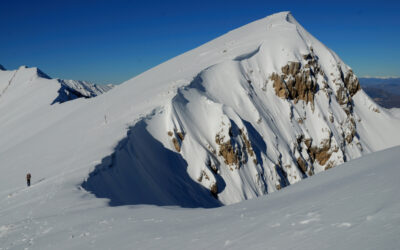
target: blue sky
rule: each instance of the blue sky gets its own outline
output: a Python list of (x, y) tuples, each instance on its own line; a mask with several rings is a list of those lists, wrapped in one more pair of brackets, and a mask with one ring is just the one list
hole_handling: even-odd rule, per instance
[(12, 70), (22, 65), (37, 66), (52, 77), (92, 81), (98, 83), (120, 83), (162, 62), (196, 47), (233, 29), (276, 12), (290, 10), (295, 18), (312, 34), (338, 54), (346, 63), (352, 67), (358, 76), (372, 75), (377, 76), (400, 76), (400, 1), (393, 0), (369, 1), (289, 1), (246, 0), (180, 1), (121, 1), (88, 0), (20, 1), (1, 1), (0, 10), (0, 64)]

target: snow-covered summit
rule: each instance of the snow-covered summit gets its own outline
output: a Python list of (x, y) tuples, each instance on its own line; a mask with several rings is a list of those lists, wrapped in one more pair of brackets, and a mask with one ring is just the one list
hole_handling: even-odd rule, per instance
[[(348, 161), (400, 143), (400, 120), (374, 103), (362, 90), (352, 70), (340, 60), (338, 56), (311, 35), (286, 11), (245, 25), (199, 47), (165, 62), (95, 98), (82, 98), (60, 105), (50, 105), (59, 95), (61, 81), (34, 76), (25, 69), (0, 72), (0, 197), (0, 239), (7, 238), (7, 246), (27, 246), (55, 248), (50, 243), (63, 242), (62, 246), (78, 248), (86, 243), (105, 247), (115, 247), (115, 241), (100, 241), (109, 245), (99, 245), (95, 235), (104, 233), (105, 228), (117, 233), (127, 246), (132, 247), (130, 228), (138, 227), (136, 246), (149, 246), (149, 242), (154, 243), (155, 248), (165, 246), (162, 239), (153, 233), (153, 226), (160, 222), (148, 216), (169, 211), (162, 220), (174, 219), (165, 228), (181, 228), (191, 236), (207, 232), (210, 218), (221, 225), (218, 214), (226, 210), (192, 210), (198, 212), (190, 214), (188, 210), (134, 206), (114, 207), (109, 206), (148, 204), (189, 207), (214, 207), (230, 204), (270, 193)], [(370, 204), (370, 196), (365, 196), (365, 187), (374, 177), (360, 168), (362, 161), (355, 172), (350, 164), (345, 164), (338, 175), (326, 184), (311, 185), (305, 192), (293, 192), (298, 187), (292, 186), (288, 196), (282, 196), (286, 207), (280, 207), (281, 202), (274, 203), (264, 218), (285, 217), (283, 231), (275, 229), (276, 223), (267, 225), (270, 231), (284, 236), (288, 228), (297, 232), (306, 224), (319, 221), (320, 215), (305, 211), (313, 205), (312, 199), (335, 196), (332, 200), (360, 198), (360, 204)], [(352, 224), (363, 225), (357, 213), (348, 218), (332, 217), (324, 224), (339, 230)], [(233, 239), (244, 235), (250, 245), (252, 238), (245, 234), (235, 234), (235, 225), (242, 225), (242, 216), (235, 209), (246, 209), (238, 205), (221, 208), (233, 211), (229, 216), (238, 216), (231, 229)], [(396, 192), (387, 192), (387, 183), (392, 183), (393, 175), (381, 172), (373, 184), (384, 183), (385, 203)], [(349, 206), (330, 206), (325, 198), (317, 210), (329, 209), (328, 216), (338, 208), (360, 211)], [(398, 149), (381, 154), (375, 164), (384, 164), (383, 159), (397, 153)], [(32, 187), (23, 187), (27, 171), (32, 174)], [(322, 237), (330, 237), (329, 233), (316, 226), (310, 235), (319, 231)], [(303, 208), (300, 220), (292, 221), (290, 216)], [(296, 246), (298, 241), (309, 243), (295, 236), (287, 246)], [(182, 237), (173, 236), (168, 242), (182, 243)], [(215, 232), (210, 238), (220, 235), (221, 227), (215, 226)], [(371, 206), (367, 212), (375, 213), (380, 206)], [(349, 193), (344, 187), (355, 188), (350, 196), (341, 197)], [(390, 160), (384, 169), (391, 169), (394, 163)], [(282, 237), (277, 237), (276, 246), (281, 247)], [(384, 234), (392, 243), (398, 238)], [(205, 241), (199, 248), (209, 247), (209, 242)], [(112, 220), (117, 213), (122, 217), (117, 221)], [(341, 181), (348, 169), (349, 178)], [(307, 195), (307, 203), (302, 203), (303, 195)], [(290, 201), (298, 201), (297, 206), (291, 206)], [(205, 230), (197, 231), (199, 222)], [(252, 228), (254, 220), (246, 224)], [(75, 85), (65, 80), (64, 85)], [(262, 241), (258, 246), (266, 248)], [(227, 239), (225, 246), (231, 247)]]
[[(128, 95), (138, 90), (143, 93), (156, 93), (161, 99), (154, 112), (135, 122), (113, 153), (97, 166), (83, 186), (98, 196), (110, 199), (112, 204), (177, 204), (185, 206), (212, 204), (214, 199), (223, 204), (229, 204), (275, 191), (344, 162), (371, 152), (400, 144), (398, 131), (400, 121), (375, 104), (361, 89), (357, 78), (351, 69), (333, 52), (307, 32), (293, 17), (289, 12), (281, 12), (236, 29), (206, 44), (168, 61), (124, 83), (112, 93), (116, 96)], [(210, 191), (209, 202), (197, 201), (201, 188), (195, 188), (199, 184)], [(183, 192), (170, 196), (184, 185), (192, 194)], [(181, 175), (173, 169), (186, 169)], [(131, 195), (129, 190), (138, 190), (139, 194)], [(155, 182), (148, 182), (149, 177)]]
[(22, 74), (26, 76), (32, 78), (30, 79), (37, 78), (51, 79), (51, 77), (49, 76), (41, 70), (39, 68), (35, 67), (29, 67), (25, 65), (23, 65), (19, 67), (17, 71), (20, 74)]

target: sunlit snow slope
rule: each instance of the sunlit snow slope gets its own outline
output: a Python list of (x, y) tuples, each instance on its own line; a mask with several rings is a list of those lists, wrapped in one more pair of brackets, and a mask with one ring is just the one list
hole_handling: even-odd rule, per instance
[[(0, 98), (0, 196), (19, 194), (25, 184), (25, 174), (30, 171), (35, 181), (49, 192), (35, 192), (33, 187), (21, 197), (42, 201), (38, 206), (47, 205), (55, 196), (74, 201), (84, 194), (88, 202), (103, 202), (113, 206), (131, 204), (177, 205), (185, 207), (212, 207), (234, 203), (275, 191), (312, 175), (368, 153), (400, 144), (400, 120), (375, 104), (360, 88), (356, 76), (336, 55), (304, 30), (288, 12), (282, 12), (243, 26), (202, 46), (170, 60), (132, 79), (93, 99), (78, 98), (61, 104), (57, 101), (61, 85), (71, 87), (72, 82), (62, 81), (50, 86), (48, 77), (34, 69), (21, 69), (17, 71), (6, 71), (0, 87), (3, 93)], [(52, 203), (52, 209), (58, 209), (57, 203)], [(107, 198), (98, 201), (94, 197)]]
[(399, 177), (400, 146), (375, 153), (347, 163), (269, 195), (228, 206), (211, 209), (188, 209), (175, 207), (135, 206), (108, 207), (95, 202), (78, 190), (68, 193), (48, 188), (50, 184), (58, 187), (67, 185), (63, 180), (63, 176), (40, 182), (27, 189), (21, 189), (9, 197), (1, 196), (0, 201), (0, 249), (178, 249), (372, 249), (398, 249), (400, 242), (400, 212)]
[[(75, 82), (51, 79), (35, 68), (21, 68), (16, 71), (0, 71), (0, 249), (109, 248), (129, 249), (136, 248), (238, 248), (251, 247), (257, 249), (274, 248), (389, 248), (398, 245), (398, 167), (399, 147), (373, 155), (366, 154), (400, 144), (400, 120), (374, 103), (362, 90), (355, 75), (337, 56), (303, 29), (288, 12), (282, 12), (246, 25), (191, 51), (170, 60), (94, 98), (68, 98), (91, 92)], [(178, 208), (219, 207), (270, 193), (342, 163), (365, 155), (365, 157), (265, 197), (230, 206), (210, 210)], [(32, 187), (25, 187), (25, 174), (32, 173)], [(175, 207), (131, 206), (143, 204), (166, 205)]]
[(185, 206), (215, 206), (212, 200), (204, 202), (201, 189), (196, 188), (196, 183), (209, 190), (208, 198), (214, 198), (223, 204), (230, 204), (275, 191), (344, 162), (400, 143), (400, 121), (376, 105), (360, 88), (358, 80), (350, 68), (341, 61), (338, 56), (314, 38), (297, 23), (290, 13), (282, 12), (242, 27), (204, 45), (169, 61), (120, 86), (127, 94), (143, 88), (145, 94), (153, 86), (171, 86), (162, 98), (166, 98), (156, 112), (130, 127), (126, 136), (118, 145), (112, 155), (105, 157), (82, 186), (100, 197), (109, 198), (112, 205), (149, 203), (158, 205), (177, 204)]

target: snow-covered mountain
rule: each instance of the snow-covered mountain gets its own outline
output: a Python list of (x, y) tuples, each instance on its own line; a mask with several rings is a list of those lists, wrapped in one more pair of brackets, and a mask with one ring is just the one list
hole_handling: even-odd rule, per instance
[[(16, 70), (7, 70), (0, 64), (0, 97), (5, 96), (1, 99), (20, 99), (22, 100), (26, 98), (25, 96), (13, 96), (9, 97), (6, 95), (14, 95), (23, 94), (24, 91), (27, 92), (34, 90), (43, 93), (47, 92), (48, 97), (49, 99), (42, 97), (42, 101), (47, 101), (54, 97), (51, 104), (57, 103), (61, 103), (83, 97), (84, 98), (88, 98), (95, 97), (111, 89), (113, 85), (98, 85), (85, 81), (53, 79), (36, 67), (30, 68), (23, 66), (20, 67)], [(54, 89), (58, 89), (56, 93), (54, 93)], [(11, 94), (6, 94), (6, 92), (11, 92)]]
[[(374, 103), (363, 91), (351, 69), (333, 52), (308, 33), (288, 12), (282, 12), (243, 26), (195, 49), (174, 58), (94, 98), (80, 98), (58, 105), (72, 96), (94, 93), (96, 88), (87, 88), (74, 82), (51, 79), (35, 68), (18, 70), (24, 73), (1, 70), (0, 125), (0, 240), (7, 238), (7, 248), (23, 246), (43, 240), (36, 248), (52, 248), (51, 242), (63, 242), (64, 236), (74, 241), (80, 229), (110, 223), (109, 217), (122, 211), (123, 217), (131, 218), (129, 208), (108, 208), (110, 206), (146, 204), (191, 207), (216, 207), (241, 201), (270, 193), (355, 158), (400, 144), (400, 120)], [(138, 206), (134, 212), (143, 213), (139, 220), (145, 220), (153, 208)], [(153, 236), (151, 231), (134, 231), (139, 235), (136, 241), (146, 241)], [(179, 219), (187, 222), (181, 231), (190, 224), (191, 212), (182, 208), (183, 217)], [(351, 178), (363, 180), (368, 173), (349, 170)], [(347, 163), (332, 182), (340, 180), (352, 165)], [(26, 172), (31, 172), (33, 185), (24, 189)], [(25, 227), (41, 232), (39, 237), (28, 233), (30, 239), (20, 235), (27, 235)], [(116, 227), (131, 228), (121, 216)], [(195, 215), (207, 220), (209, 214), (200, 209)], [(355, 186), (354, 196), (361, 191), (361, 182)], [(129, 238), (120, 237), (128, 249)], [(65, 243), (65, 247), (78, 248), (83, 245), (69, 245)], [(386, 175), (381, 173), (379, 178), (383, 182)], [(89, 237), (83, 231), (79, 238)], [(313, 196), (306, 192), (295, 194)], [(54, 229), (53, 238), (47, 236)], [(302, 198), (296, 197), (294, 201), (300, 202)], [(225, 210), (212, 210), (217, 214)], [(296, 208), (307, 204), (297, 203)], [(325, 194), (333, 196), (333, 190)], [(273, 206), (279, 210), (279, 202)], [(314, 195), (320, 186), (316, 185)]]
[[(129, 130), (125, 139), (119, 143), (112, 155), (104, 158), (83, 186), (98, 196), (111, 199), (111, 204), (133, 204), (142, 203), (169, 204), (172, 200), (174, 204), (187, 205), (205, 203), (195, 200), (202, 196), (192, 187), (201, 184), (222, 204), (230, 204), (275, 191), (344, 162), (381, 149), (400, 144), (400, 136), (397, 132), (400, 127), (399, 121), (375, 104), (361, 89), (357, 78), (349, 67), (340, 60), (338, 56), (303, 29), (289, 13), (279, 13), (240, 28), (157, 67), (123, 84), (128, 88), (149, 83), (148, 77), (157, 76), (157, 82), (180, 86), (170, 90), (170, 97), (159, 106), (154, 113), (135, 123)], [(177, 196), (176, 189), (185, 190)], [(130, 190), (137, 190), (133, 195)]]

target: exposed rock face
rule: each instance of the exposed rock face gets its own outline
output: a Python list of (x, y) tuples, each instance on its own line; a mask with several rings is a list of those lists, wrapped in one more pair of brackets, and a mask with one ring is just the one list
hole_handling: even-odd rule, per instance
[(177, 152), (180, 152), (181, 150), (181, 145), (184, 139), (185, 135), (183, 132), (179, 132), (176, 130), (173, 131), (176, 133), (174, 133), (171, 131), (169, 131), (167, 132), (168, 136), (173, 137), (171, 136), (176, 135), (172, 138), (172, 142)]
[[(309, 147), (308, 150), (309, 153), (313, 162), (317, 161), (321, 166), (325, 165), (327, 161), (328, 161), (332, 154), (331, 147), (331, 140), (330, 138), (326, 140), (325, 140), (320, 147), (312, 146), (314, 147)], [(333, 149), (336, 150), (338, 149)]]
[(318, 64), (317, 57), (312, 53), (306, 55), (302, 55), (305, 61), (304, 67), (300, 62), (290, 62), (286, 65), (281, 68), (282, 74), (272, 73), (270, 78), (273, 82), (273, 86), (275, 90), (276, 95), (284, 99), (288, 99), (292, 100), (296, 103), (300, 100), (313, 104), (314, 102), (314, 95), (317, 91), (316, 76), (318, 74), (324, 75)]
[[(313, 49), (310, 47), (310, 53), (303, 56), (304, 61), (300, 62), (290, 62), (281, 68), (281, 73), (272, 73), (269, 80), (272, 80), (276, 95), (284, 99), (293, 100), (295, 105), (300, 99), (307, 103), (311, 103), (312, 110), (314, 111), (314, 101), (315, 95), (318, 90), (318, 81), (322, 90), (323, 90), (330, 103), (334, 92), (328, 84), (328, 79), (318, 63), (318, 58), (314, 53)], [(338, 64), (336, 77), (333, 81), (336, 92), (336, 100), (341, 106), (346, 115), (346, 119), (336, 122), (331, 111), (326, 119), (332, 124), (339, 123), (341, 130), (341, 137), (344, 144), (351, 144), (357, 135), (356, 123), (354, 117), (352, 97), (361, 89), (359, 82), (352, 70), (343, 70)], [(335, 164), (330, 159), (332, 155), (342, 149), (341, 155), (344, 155), (343, 149), (339, 148), (336, 142), (332, 145), (332, 132), (328, 129), (331, 135), (323, 140), (320, 145), (313, 145), (313, 138), (305, 138), (303, 134), (295, 143), (298, 145), (297, 151), (303, 153), (298, 153), (294, 161), (300, 171), (304, 174), (310, 176), (314, 174), (314, 165), (324, 166), (324, 169), (332, 168)], [(303, 117), (296, 118), (298, 124), (302, 125), (304, 121)], [(331, 77), (335, 75), (331, 72)], [(292, 112), (290, 117), (293, 118)]]
[(353, 140), (353, 139), (356, 135), (357, 131), (356, 130), (356, 124), (354, 119), (353, 114), (348, 114), (348, 116), (343, 126), (343, 136), (348, 144), (350, 144)]
[(355, 76), (352, 70), (349, 70), (345, 76), (341, 68), (338, 68), (338, 69), (340, 73), (340, 79), (337, 79), (333, 81), (339, 86), (337, 90), (336, 95), (337, 100), (341, 105), (350, 104), (351, 100), (351, 96), (352, 97), (361, 89), (358, 78)]
[[(296, 146), (293, 152), (293, 159), (281, 158), (275, 162), (276, 177), (274, 181), (275, 189), (278, 190), (296, 180), (311, 176), (320, 171), (332, 168), (340, 162), (346, 161), (344, 149), (345, 145), (352, 144), (357, 134), (352, 97), (361, 89), (358, 80), (351, 70), (343, 70), (338, 65), (335, 79), (334, 74), (330, 73), (331, 79), (328, 78), (322, 69), (312, 48), (310, 48), (310, 53), (303, 55), (303, 60), (298, 62), (290, 61), (282, 67), (280, 73), (272, 73), (269, 78), (273, 82), (273, 86), (276, 95), (283, 99), (292, 100), (295, 106), (301, 99), (306, 104), (310, 103), (313, 113), (315, 109), (314, 104), (315, 95), (319, 89), (323, 91), (331, 104), (331, 96), (335, 96), (333, 88), (336, 89), (336, 99), (342, 107), (346, 118), (338, 119), (330, 110), (324, 118), (324, 135), (322, 139), (310, 137), (303, 134), (294, 142)], [(214, 137), (217, 145), (217, 150), (208, 145), (210, 151), (224, 159), (219, 165), (227, 165), (232, 171), (248, 164), (248, 158), (252, 156), (254, 165), (259, 164), (252, 147), (252, 142), (247, 136), (244, 129), (239, 129), (235, 134), (230, 126), (228, 139), (220, 132)], [(296, 116), (291, 109), (289, 119), (296, 121), (299, 126), (306, 126), (307, 115)], [(341, 132), (339, 140), (335, 139), (328, 123), (332, 126), (339, 126)], [(361, 149), (361, 145), (358, 140), (354, 143)], [(334, 82), (333, 86), (328, 84), (329, 79)], [(261, 89), (266, 91), (265, 84)], [(254, 81), (248, 79), (249, 83)], [(250, 69), (250, 73), (255, 72)], [(296, 174), (296, 170), (300, 175)]]
[(296, 160), (298, 165), (302, 171), (302, 172), (304, 175), (307, 171), (307, 164), (305, 160), (303, 158), (299, 157), (298, 156), (297, 160)]
[(258, 163), (250, 141), (246, 133), (244, 128), (233, 131), (232, 126), (229, 129), (229, 139), (225, 142), (225, 137), (220, 131), (215, 137), (215, 141), (219, 148), (218, 152), (218, 156), (221, 156), (224, 160), (225, 164), (231, 167), (230, 169), (233, 170), (233, 168), (238, 169), (243, 165), (247, 163), (249, 158), (253, 158), (253, 162), (256, 166)]
[(308, 176), (314, 175), (315, 171), (315, 165), (323, 166), (325, 170), (334, 166), (334, 164), (331, 160), (331, 155), (336, 154), (343, 155), (343, 151), (339, 152), (340, 149), (337, 144), (333, 136), (332, 132), (327, 132), (327, 137), (321, 141), (318, 145), (314, 143), (312, 138), (305, 138), (305, 135), (300, 135), (297, 139), (296, 148), (297, 152), (294, 152), (297, 156), (296, 160), (297, 166), (302, 173)]
[(218, 155), (223, 157), (225, 164), (230, 165), (230, 166), (235, 165), (239, 168), (239, 154), (238, 150), (235, 150), (232, 145), (231, 139), (230, 137), (228, 141), (224, 142), (225, 137), (220, 135), (221, 134), (217, 134), (215, 137), (215, 141), (219, 147)]
[(361, 89), (358, 78), (355, 76), (352, 70), (349, 70), (346, 75), (343, 79), (343, 83), (344, 82), (346, 87), (349, 92), (350, 95), (353, 96)]

